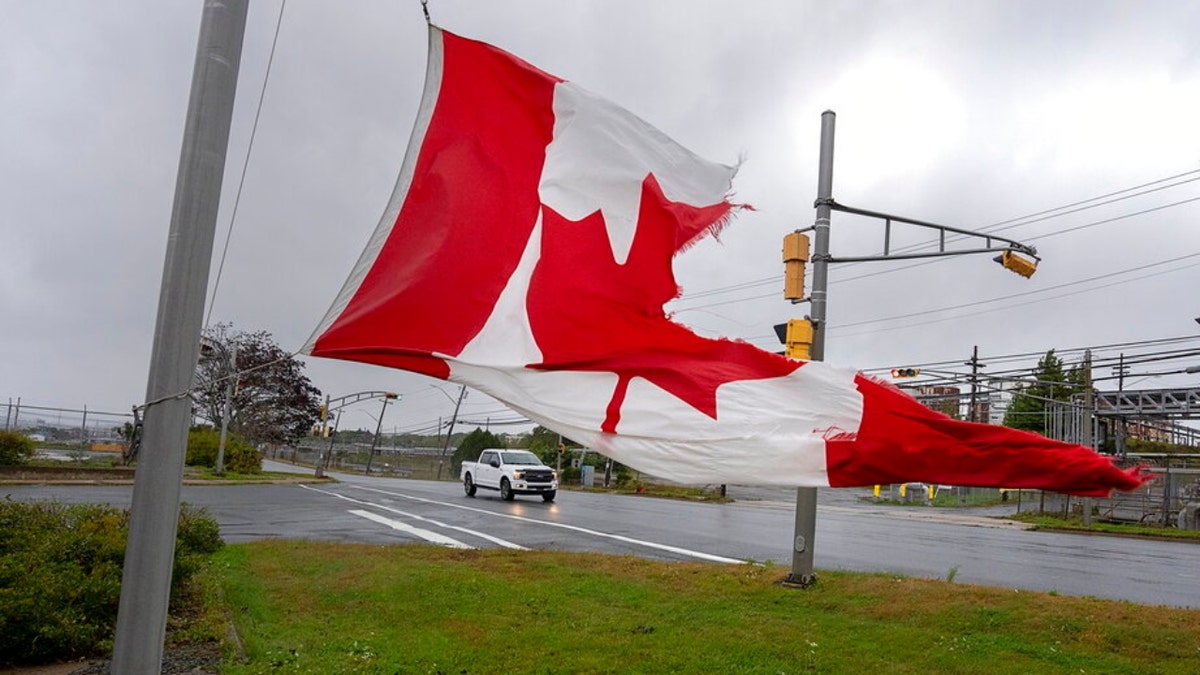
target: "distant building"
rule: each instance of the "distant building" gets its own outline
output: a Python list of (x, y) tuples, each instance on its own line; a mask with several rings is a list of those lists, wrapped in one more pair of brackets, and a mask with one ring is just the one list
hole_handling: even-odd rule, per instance
[(925, 385), (917, 388), (917, 400), (930, 409), (936, 410), (955, 419), (961, 419), (960, 406), (962, 394), (960, 388), (946, 385)]

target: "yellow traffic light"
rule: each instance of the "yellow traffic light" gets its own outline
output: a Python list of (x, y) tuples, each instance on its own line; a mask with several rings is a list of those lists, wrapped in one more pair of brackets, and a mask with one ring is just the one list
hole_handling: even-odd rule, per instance
[(805, 273), (805, 265), (810, 257), (810, 241), (808, 236), (800, 232), (793, 232), (785, 235), (783, 242), (783, 261), (785, 265), (785, 278), (784, 299), (799, 300), (804, 297)]
[(327, 405), (321, 404), (319, 408), (319, 419), (324, 422), (327, 419), (328, 411)]
[(1037, 268), (1037, 261), (1027, 259), (1016, 254), (1015, 252), (1006, 250), (994, 259), (997, 262), (1007, 269), (1027, 278), (1031, 277)]
[(920, 368), (895, 368), (890, 371), (893, 378), (909, 378), (918, 376), (920, 372)]
[(792, 319), (786, 323), (785, 354), (792, 358), (806, 360), (810, 360), (810, 349), (813, 339), (813, 323), (806, 319)]

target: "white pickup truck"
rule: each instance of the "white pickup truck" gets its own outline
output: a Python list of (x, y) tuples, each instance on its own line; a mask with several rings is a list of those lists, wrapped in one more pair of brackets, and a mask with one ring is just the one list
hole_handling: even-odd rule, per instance
[(552, 502), (556, 496), (558, 484), (556, 472), (543, 464), (535, 454), (525, 450), (485, 449), (476, 462), (463, 461), (460, 474), (465, 493), (468, 497), (474, 497), (478, 489), (498, 490), (503, 501), (512, 501), (517, 494), (539, 494), (545, 502)]

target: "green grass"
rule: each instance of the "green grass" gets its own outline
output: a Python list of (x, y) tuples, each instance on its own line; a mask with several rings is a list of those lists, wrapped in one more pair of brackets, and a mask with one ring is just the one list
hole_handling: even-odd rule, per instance
[[(264, 471), (256, 474), (227, 471), (219, 475), (210, 467), (188, 467), (185, 472), (185, 478), (189, 480), (204, 480), (242, 482), (250, 483), (265, 482), (288, 479), (315, 479), (312, 472), (276, 472)], [(332, 479), (328, 479), (331, 483)]]
[(577, 485), (559, 485), (564, 489), (588, 492), (615, 494), (633, 494), (644, 496), (693, 501), (723, 503), (734, 502), (732, 498), (721, 496), (718, 488), (712, 487), (702, 487), (645, 483), (632, 481), (624, 485), (605, 488), (601, 486), (587, 487), (581, 487)]
[(1183, 530), (1176, 528), (1138, 524), (1105, 522), (1094, 518), (1091, 527), (1085, 527), (1080, 518), (1065, 518), (1047, 515), (1041, 515), (1031, 512), (1012, 515), (1004, 518), (1033, 524), (1035, 530), (1054, 530), (1087, 531), (1100, 533), (1197, 541), (1200, 542), (1200, 530)]
[(787, 570), (772, 566), (656, 562), (630, 557), (540, 551), (456, 550), (425, 546), (374, 546), (285, 541), (267, 541), (225, 547), (206, 572), (213, 575), (211, 598), (225, 605), (245, 645), (245, 658), (230, 655), (221, 672), (456, 673), (646, 673), (669, 672), (746, 673), (848, 672), (931, 673), (956, 672), (1023, 673), (1194, 673), (1200, 658), (1200, 612), (881, 575), (823, 572), (817, 586), (803, 592), (778, 585)]

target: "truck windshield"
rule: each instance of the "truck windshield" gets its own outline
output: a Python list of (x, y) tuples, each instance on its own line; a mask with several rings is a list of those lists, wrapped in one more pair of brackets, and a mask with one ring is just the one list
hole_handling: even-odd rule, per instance
[(511, 465), (542, 465), (542, 463), (533, 453), (521, 451), (522, 452), (506, 452), (502, 453), (504, 463)]

